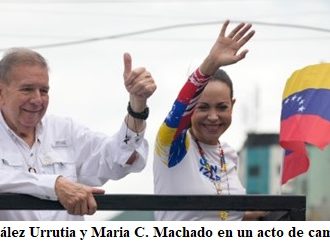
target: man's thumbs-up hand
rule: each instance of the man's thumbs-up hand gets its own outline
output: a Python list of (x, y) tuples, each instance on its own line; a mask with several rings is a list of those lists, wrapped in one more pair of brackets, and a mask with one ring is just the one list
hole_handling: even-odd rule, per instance
[(129, 53), (124, 53), (123, 60), (124, 58), (124, 70), (123, 74), (125, 86), (130, 95), (130, 104), (132, 108), (135, 112), (141, 112), (145, 109), (146, 105), (146, 100), (153, 94), (156, 89), (156, 85), (150, 73), (143, 67), (136, 68), (132, 70), (132, 59)]

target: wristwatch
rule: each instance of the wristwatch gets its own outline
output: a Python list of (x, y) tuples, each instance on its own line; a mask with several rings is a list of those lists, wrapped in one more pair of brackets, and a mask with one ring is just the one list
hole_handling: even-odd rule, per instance
[(129, 101), (128, 103), (127, 110), (129, 114), (130, 115), (135, 118), (145, 120), (148, 118), (149, 114), (149, 108), (147, 107), (141, 112), (137, 112), (133, 111), (132, 107), (131, 106)]

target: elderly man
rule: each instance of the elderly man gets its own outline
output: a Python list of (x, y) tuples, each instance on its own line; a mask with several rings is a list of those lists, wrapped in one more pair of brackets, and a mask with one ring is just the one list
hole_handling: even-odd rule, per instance
[(48, 92), (49, 88), (48, 66), (46, 60), (38, 53), (32, 50), (24, 48), (16, 48), (8, 51), (0, 62), (0, 192), (5, 193), (14, 193), (27, 194), (44, 199), (57, 200), (63, 205), (66, 211), (36, 211), (14, 210), (0, 211), (0, 220), (84, 220), (82, 215), (95, 213), (97, 206), (93, 194), (105, 193), (103, 189), (93, 187), (102, 185), (110, 179), (119, 179), (132, 172), (140, 172), (145, 166), (148, 150), (148, 145), (144, 137), (145, 121), (148, 116), (147, 100), (157, 88), (149, 72), (144, 68), (137, 68), (132, 70), (131, 58), (129, 54), (124, 54), (124, 84), (129, 94), (128, 115), (124, 118), (122, 126), (117, 133), (111, 136), (95, 132), (75, 123), (71, 119), (45, 115), (49, 100)]

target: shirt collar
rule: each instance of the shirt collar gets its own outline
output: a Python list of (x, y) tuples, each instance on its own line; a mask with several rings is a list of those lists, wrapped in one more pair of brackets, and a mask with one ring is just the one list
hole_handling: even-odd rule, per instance
[[(18, 137), (16, 133), (9, 127), (5, 120), (1, 111), (0, 112), (0, 127), (1, 125), (3, 129), (7, 131), (10, 136)], [(44, 123), (41, 119), (41, 122), (39, 122), (36, 128), (36, 140), (40, 142), (42, 141), (42, 134), (41, 136), (43, 129)]]

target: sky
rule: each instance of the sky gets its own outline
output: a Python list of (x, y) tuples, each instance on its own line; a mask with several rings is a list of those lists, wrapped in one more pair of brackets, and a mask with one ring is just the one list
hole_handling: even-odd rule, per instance
[[(12, 47), (27, 47), (35, 49), (47, 59), (50, 66), (50, 105), (47, 113), (70, 117), (94, 130), (111, 134), (119, 128), (126, 112), (128, 96), (123, 83), (123, 53), (129, 52), (133, 59), (133, 68), (144, 66), (151, 72), (157, 84), (157, 90), (149, 100), (150, 114), (148, 121), (146, 135), (150, 145), (150, 152), (147, 167), (142, 173), (130, 175), (119, 181), (110, 181), (104, 187), (107, 193), (153, 193), (152, 162), (153, 145), (157, 130), (167, 114), (178, 92), (190, 73), (203, 61), (216, 38), (223, 22), (228, 18), (232, 22), (228, 29), (232, 28), (239, 22), (250, 22), (257, 33), (245, 47), (250, 51), (244, 60), (236, 64), (224, 68), (234, 81), (234, 94), (236, 101), (234, 109), (232, 127), (220, 138), (239, 150), (244, 142), (247, 132), (268, 133), (279, 133), (282, 94), (286, 81), (295, 70), (322, 62), (329, 62), (330, 54), (330, 1), (326, 0), (151, 0), (94, 1), (80, 0), (37, 1), (27, 0), (0, 0), (0, 19), (1, 25), (0, 52)], [(114, 212), (97, 212), (91, 219), (104, 219)]]

